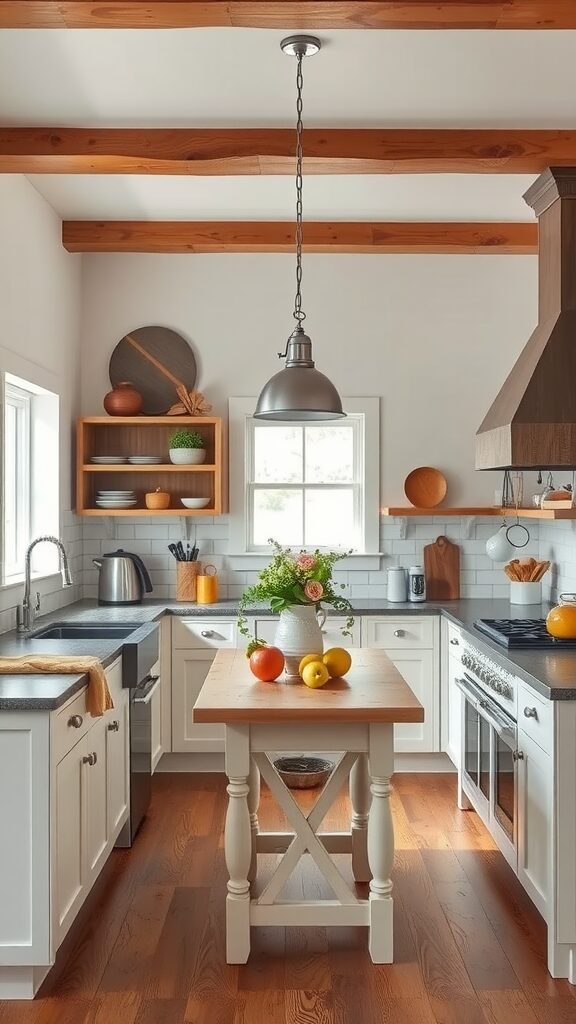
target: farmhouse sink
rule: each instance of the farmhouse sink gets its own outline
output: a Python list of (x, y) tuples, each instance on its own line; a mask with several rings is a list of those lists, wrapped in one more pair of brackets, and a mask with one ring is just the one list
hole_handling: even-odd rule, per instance
[(141, 627), (142, 623), (123, 623), (119, 624), (107, 623), (61, 622), (52, 625), (30, 635), (29, 639), (37, 640), (42, 639), (46, 640), (121, 639), (128, 637), (137, 629)]

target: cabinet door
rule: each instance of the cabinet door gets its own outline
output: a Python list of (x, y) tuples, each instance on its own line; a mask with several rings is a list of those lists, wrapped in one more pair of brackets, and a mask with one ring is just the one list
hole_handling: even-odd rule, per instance
[(54, 875), (55, 891), (53, 900), (54, 948), (58, 946), (71, 924), (84, 897), (85, 867), (83, 858), (84, 798), (84, 770), (83, 757), (87, 755), (90, 736), (90, 732), (56, 766), (55, 836), (55, 854), (56, 862)]
[(87, 757), (92, 756), (92, 763), (83, 760), (83, 793), (84, 815), (86, 883), (91, 888), (102, 867), (108, 854), (108, 814), (106, 748), (106, 721), (104, 717), (96, 722), (86, 737), (87, 749)]
[(439, 701), (437, 660), (433, 651), (428, 650), (404, 651), (390, 650), (386, 652), (423, 706), (425, 713), (425, 720), (421, 723), (399, 723), (394, 726), (394, 746), (396, 752), (434, 752), (440, 749), (439, 738), (438, 705)]
[(551, 799), (551, 760), (524, 730), (518, 729), (518, 749), (522, 756), (517, 763), (518, 817), (518, 875), (522, 884), (544, 918), (548, 919), (550, 892), (551, 844), (552, 840)]
[(456, 767), (460, 768), (461, 752), (461, 738), (462, 704), (461, 692), (456, 685), (456, 679), (461, 676), (462, 670), (460, 661), (453, 657), (449, 657), (447, 679), (448, 734), (446, 751)]
[(192, 709), (214, 658), (215, 654), (214, 650), (174, 650), (172, 661), (172, 746), (173, 752), (219, 752), (224, 750), (224, 726), (216, 724), (195, 724), (192, 719)]
[(106, 778), (107, 800), (107, 837), (111, 842), (115, 839), (128, 814), (129, 802), (129, 726), (128, 693), (125, 689), (116, 699), (114, 708), (106, 714)]

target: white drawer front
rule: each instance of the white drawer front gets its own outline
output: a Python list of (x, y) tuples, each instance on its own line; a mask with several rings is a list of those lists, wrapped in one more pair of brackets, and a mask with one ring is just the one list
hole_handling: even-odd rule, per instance
[(55, 717), (53, 725), (53, 753), (55, 764), (59, 763), (78, 741), (82, 737), (86, 734), (96, 721), (88, 712), (86, 706), (86, 698), (87, 688), (84, 688), (72, 701), (58, 711)]
[(237, 627), (235, 619), (225, 619), (201, 618), (195, 619), (174, 617), (172, 627), (173, 647), (177, 649), (201, 649), (205, 648), (220, 649), (236, 648), (237, 644)]
[(463, 647), (463, 643), (461, 631), (454, 625), (448, 622), (447, 632), (449, 651), (450, 654), (459, 657)]
[(420, 617), (408, 615), (401, 617), (368, 617), (364, 619), (365, 635), (363, 641), (363, 646), (390, 649), (405, 649), (409, 650), (422, 649), (432, 649), (434, 645), (434, 629), (436, 620), (434, 616)]
[(550, 755), (552, 748), (552, 726), (553, 702), (546, 699), (535, 693), (532, 688), (523, 683), (519, 683), (517, 691), (517, 705), (518, 727), (528, 734), (541, 749)]

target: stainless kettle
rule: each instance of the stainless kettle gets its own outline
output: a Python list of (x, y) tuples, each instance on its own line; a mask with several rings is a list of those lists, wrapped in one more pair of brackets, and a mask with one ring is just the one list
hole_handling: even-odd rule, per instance
[(151, 593), (153, 588), (149, 574), (141, 558), (133, 553), (120, 549), (116, 551), (104, 554), (101, 559), (96, 558), (92, 559), (94, 565), (100, 570), (98, 594), (98, 601), (100, 605), (110, 605), (125, 604), (132, 605), (141, 603), (144, 593)]

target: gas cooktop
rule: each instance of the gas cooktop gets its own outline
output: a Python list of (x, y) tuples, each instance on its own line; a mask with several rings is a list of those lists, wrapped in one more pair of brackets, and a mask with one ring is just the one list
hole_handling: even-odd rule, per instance
[(547, 632), (544, 619), (479, 619), (474, 622), (474, 627), (500, 645), (509, 649), (543, 649), (566, 650), (576, 649), (576, 640), (559, 640), (553, 637)]

